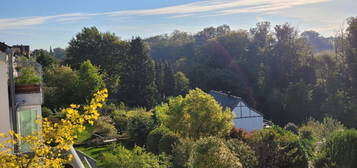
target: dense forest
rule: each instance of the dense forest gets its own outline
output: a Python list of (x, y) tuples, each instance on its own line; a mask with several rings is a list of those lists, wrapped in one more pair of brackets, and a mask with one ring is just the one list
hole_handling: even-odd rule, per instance
[[(165, 168), (244, 167), (250, 168), (261, 167), (273, 168), (278, 167), (304, 167), (329, 168), (336, 167), (353, 168), (356, 164), (357, 130), (357, 121), (357, 17), (347, 19), (348, 26), (334, 37), (324, 37), (313, 31), (298, 32), (295, 28), (288, 24), (272, 26), (269, 22), (260, 22), (254, 27), (248, 30), (233, 30), (227, 25), (206, 28), (194, 34), (176, 30), (172, 33), (143, 39), (136, 37), (129, 40), (122, 40), (112, 32), (101, 32), (95, 27), (83, 28), (69, 43), (67, 49), (34, 50), (31, 57), (43, 66), (45, 102), (43, 108), (43, 116), (55, 121), (64, 116), (59, 110), (72, 104), (85, 104), (98, 89), (109, 88), (109, 99), (101, 111), (101, 116), (93, 126), (88, 125), (86, 131), (79, 135), (77, 144), (89, 146), (79, 148), (96, 159), (100, 167), (146, 167)], [(271, 128), (248, 133), (231, 125), (232, 116), (229, 109), (223, 109), (207, 92), (211, 90), (222, 91), (243, 98), (248, 104), (264, 114), (264, 118), (273, 121)], [(120, 142), (109, 145), (96, 147), (95, 135), (118, 138)]]
[[(271, 26), (269, 22), (261, 22), (249, 30), (231, 30), (228, 25), (223, 25), (216, 28), (210, 27), (194, 34), (183, 32), (177, 30), (170, 34), (159, 35), (145, 39), (135, 38), (128, 41), (122, 40), (113, 33), (102, 33), (95, 27), (85, 28), (70, 41), (64, 57), (64, 51), (57, 49), (49, 51), (61, 61), (63, 65), (68, 65), (76, 70), (83, 61), (90, 60), (92, 64), (98, 67), (110, 92), (110, 97), (113, 103), (122, 102), (129, 106), (150, 108), (172, 96), (183, 94), (190, 88), (200, 88), (205, 91), (214, 90), (222, 91), (241, 97), (263, 114), (268, 119), (277, 124), (284, 125), (289, 122), (300, 123), (311, 117), (319, 120), (327, 116), (334, 117), (350, 127), (356, 127), (357, 120), (356, 101), (356, 70), (357, 66), (356, 53), (356, 19), (351, 17), (348, 21), (348, 28), (335, 37), (326, 38), (313, 31), (307, 31), (300, 33), (293, 27), (287, 24)], [(46, 60), (39, 56), (39, 61), (47, 65)]]
[(326, 116), (332, 116), (342, 121), (347, 125), (357, 127), (357, 113), (354, 107), (355, 101), (355, 89), (354, 80), (356, 71), (351, 70), (356, 66), (354, 57), (356, 53), (354, 45), (356, 36), (354, 28), (356, 20), (349, 19), (349, 27), (345, 33), (341, 33), (338, 37), (325, 38), (313, 31), (306, 31), (299, 34), (296, 29), (288, 24), (271, 26), (269, 22), (261, 22), (249, 30), (231, 30), (229, 26), (223, 25), (216, 28), (210, 27), (192, 35), (185, 32), (175, 31), (169, 35), (160, 35), (146, 39), (150, 47), (150, 54), (157, 61), (167, 61), (177, 71), (182, 71), (190, 80), (191, 87), (198, 87), (207, 91), (212, 90), (218, 90), (230, 93), (241, 97), (257, 108), (268, 119), (272, 119), (275, 123), (284, 125), (288, 122), (301, 123), (310, 117), (321, 119)]

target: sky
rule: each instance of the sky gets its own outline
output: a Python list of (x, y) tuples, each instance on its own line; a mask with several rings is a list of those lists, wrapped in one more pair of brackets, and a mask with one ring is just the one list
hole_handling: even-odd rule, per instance
[(301, 32), (307, 30), (313, 30), (317, 31), (324, 36), (332, 36), (346, 24), (346, 18), (353, 16), (357, 16), (357, 0), (2, 0), (0, 7), (0, 42), (4, 42), (10, 45), (21, 44), (30, 45), (31, 49), (41, 48), (46, 49), (58, 47), (65, 48), (70, 40), (84, 27), (96, 26), (101, 32), (112, 32), (119, 36), (123, 40), (131, 39), (132, 37), (139, 36), (144, 38), (161, 34), (170, 33), (175, 30), (184, 31), (194, 33), (199, 31), (206, 27), (214, 26), (215, 27), (224, 24), (231, 26), (231, 29), (248, 29), (255, 26), (256, 22), (266, 21), (270, 21), (272, 25), (283, 24), (287, 22), (298, 29)]

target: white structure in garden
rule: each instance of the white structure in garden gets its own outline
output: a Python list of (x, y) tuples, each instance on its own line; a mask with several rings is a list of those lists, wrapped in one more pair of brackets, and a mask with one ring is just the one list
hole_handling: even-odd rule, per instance
[(241, 128), (247, 131), (250, 131), (263, 129), (264, 125), (264, 123), (263, 114), (248, 106), (247, 104), (242, 98), (231, 95), (221, 92), (212, 90), (208, 93), (224, 108), (229, 108), (232, 110), (233, 114), (233, 121), (236, 128)]

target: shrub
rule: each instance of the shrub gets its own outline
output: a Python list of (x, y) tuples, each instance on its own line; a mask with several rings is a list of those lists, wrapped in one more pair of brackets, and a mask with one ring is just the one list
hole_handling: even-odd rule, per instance
[(117, 131), (112, 122), (111, 118), (107, 116), (101, 116), (97, 121), (94, 126), (95, 126), (94, 133), (101, 135), (101, 136), (114, 137), (117, 135)]
[(248, 138), (248, 142), (255, 152), (258, 160), (258, 167), (273, 168), (279, 167), (300, 168), (308, 168), (308, 155), (305, 149), (301, 143), (298, 136), (277, 126), (272, 127), (274, 128), (265, 129), (252, 133)]
[(322, 122), (317, 121), (313, 119), (310, 119), (299, 128), (299, 136), (301, 137), (303, 144), (309, 153), (309, 156), (312, 156), (314, 152), (313, 151), (319, 152), (323, 146), (324, 142), (332, 135), (337, 131), (341, 131), (345, 129), (344, 125), (340, 122), (330, 117), (325, 117)]
[(312, 132), (312, 136), (317, 139), (324, 140), (331, 136), (335, 131), (344, 130), (345, 128), (343, 124), (337, 120), (334, 119), (330, 117), (325, 117), (322, 122), (317, 121), (313, 119), (309, 119), (306, 123), (301, 126), (300, 129), (303, 129), (308, 130)]
[(173, 164), (173, 168), (187, 168), (188, 166), (188, 162), (194, 143), (195, 142), (189, 139), (185, 139), (180, 141), (182, 142), (176, 146), (173, 150), (173, 155), (172, 153), (173, 158), (172, 159)]
[(159, 154), (159, 146), (160, 140), (163, 136), (169, 132), (169, 129), (165, 127), (159, 127), (157, 128), (156, 128), (150, 132), (147, 138), (146, 149), (150, 152), (154, 153), (155, 154)]
[(245, 129), (233, 127), (230, 132), (230, 138), (234, 138), (242, 140), (245, 140), (247, 135), (249, 134), (244, 130)]
[(102, 108), (100, 112), (102, 116), (103, 115), (112, 116), (116, 109), (116, 108), (115, 104), (111, 103), (107, 104), (105, 104)]
[(320, 154), (317, 154), (316, 160), (314, 162), (314, 168), (339, 168), (330, 158), (323, 154), (319, 153)]
[(189, 160), (188, 166), (191, 168), (242, 168), (242, 165), (237, 157), (230, 151), (228, 147), (226, 147), (222, 140), (214, 137), (207, 137), (209, 138), (204, 138), (197, 141), (193, 146), (193, 147)]
[(313, 131), (307, 127), (300, 127), (299, 130), (299, 134), (301, 138), (309, 140), (315, 140), (315, 138), (313, 134)]
[(284, 128), (285, 129), (292, 132), (293, 133), (297, 135), (299, 134), (298, 126), (297, 126), (293, 123), (290, 122), (287, 124), (286, 125)]
[(167, 168), (171, 166), (170, 161), (169, 163), (169, 158), (164, 155), (162, 155), (158, 156), (150, 153), (145, 152), (143, 148), (137, 147), (137, 146), (132, 149), (134, 150), (129, 150), (122, 146), (115, 146), (113, 152), (105, 152), (102, 154), (101, 167), (108, 168)]
[(167, 120), (168, 117), (167, 112), (169, 109), (169, 107), (167, 103), (165, 103), (154, 107), (155, 117), (156, 121), (158, 125), (164, 125), (166, 120)]
[(117, 109), (119, 110), (115, 110), (111, 116), (112, 116), (114, 123), (115, 126), (117, 130), (121, 133), (122, 133), (128, 129), (129, 116), (128, 116), (126, 111), (125, 110)]
[(353, 168), (357, 167), (357, 130), (351, 129), (349, 130), (348, 130), (336, 132), (328, 139), (326, 143), (323, 147), (318, 159), (315, 163), (315, 167), (318, 168)]
[(249, 145), (245, 143), (238, 139), (231, 139), (226, 142), (226, 146), (233, 152), (235, 156), (239, 158), (241, 163), (244, 168), (255, 168), (258, 166), (258, 162), (254, 152)]
[(172, 132), (167, 132), (166, 134), (161, 137), (159, 144), (159, 153), (164, 153), (169, 154), (171, 155), (175, 146), (176, 145), (180, 143), (180, 139), (179, 135), (176, 134)]
[(146, 142), (147, 136), (149, 133), (154, 127), (155, 126), (152, 117), (153, 114), (150, 112), (146, 112), (142, 109), (136, 109), (136, 110), (128, 112), (129, 119), (128, 120), (128, 134), (130, 138), (135, 144), (139, 146), (143, 146)]
[(53, 114), (52, 110), (46, 107), (42, 107), (42, 117), (48, 117), (53, 116)]
[(15, 79), (15, 83), (18, 84), (26, 85), (33, 84), (39, 84), (41, 81), (41, 79), (38, 73), (35, 69), (34, 67), (30, 66), (23, 66), (25, 67), (21, 67), (19, 71), (19, 77), (18, 75)]
[(315, 147), (317, 147), (317, 139), (313, 136), (313, 132), (307, 127), (302, 127), (300, 128), (299, 129), (299, 136), (302, 144), (306, 150), (308, 155), (310, 159), (314, 159), (314, 155), (316, 150), (319, 150)]

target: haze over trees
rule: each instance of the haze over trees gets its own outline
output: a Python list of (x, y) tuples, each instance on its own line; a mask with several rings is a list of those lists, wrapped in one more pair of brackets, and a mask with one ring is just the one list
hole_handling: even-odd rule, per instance
[(307, 42), (311, 45), (314, 53), (320, 52), (323, 51), (333, 51), (334, 47), (333, 49), (334, 38), (332, 37), (327, 37), (327, 38), (320, 35), (318, 32), (310, 30), (311, 31), (305, 31), (301, 33), (301, 36), (305, 38), (306, 38)]

